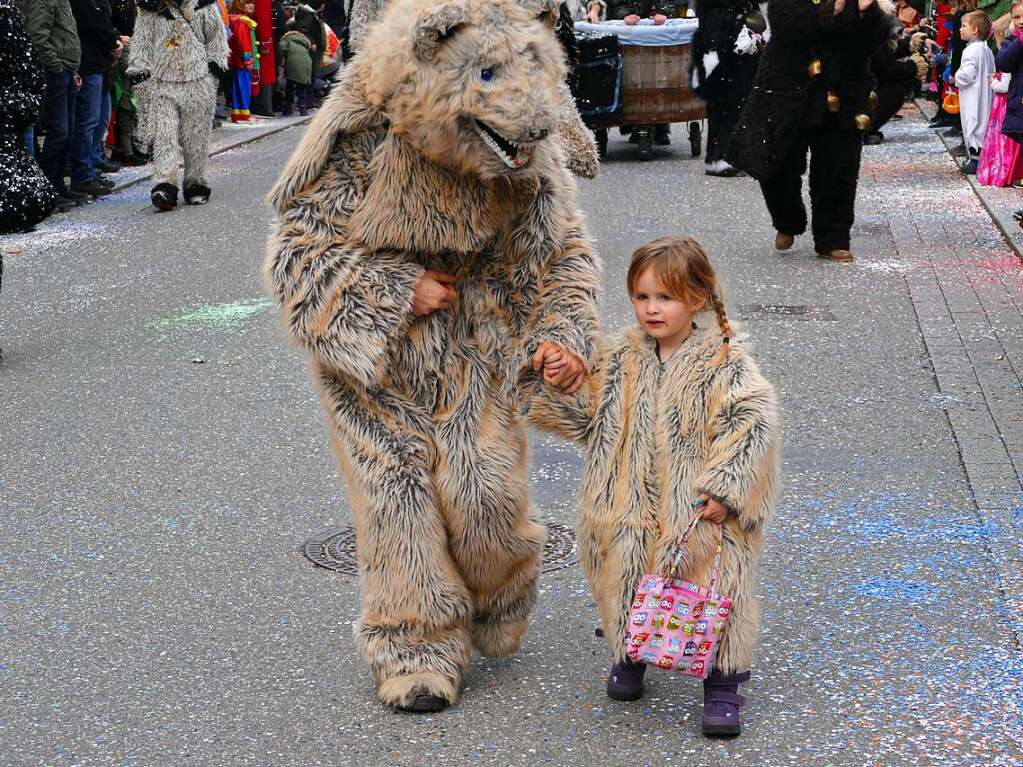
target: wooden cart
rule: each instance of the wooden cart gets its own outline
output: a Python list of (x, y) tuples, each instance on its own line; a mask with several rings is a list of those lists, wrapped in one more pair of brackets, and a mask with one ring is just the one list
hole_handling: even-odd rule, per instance
[[(607, 128), (616, 127), (632, 133), (632, 141), (637, 145), (641, 159), (650, 159), (654, 136), (654, 126), (669, 123), (687, 123), (693, 158), (702, 154), (702, 133), (701, 122), (706, 116), (705, 103), (690, 87), (691, 44), (661, 45), (631, 45), (619, 38), (619, 48), (622, 59), (621, 95), (622, 109), (619, 116), (583, 116), (584, 121), (593, 129), (602, 158), (607, 150)], [(601, 31), (617, 31), (609, 25), (599, 25)]]

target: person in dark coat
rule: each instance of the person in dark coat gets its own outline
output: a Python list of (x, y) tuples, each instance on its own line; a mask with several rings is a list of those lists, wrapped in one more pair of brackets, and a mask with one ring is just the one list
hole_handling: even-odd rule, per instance
[(71, 191), (96, 196), (108, 194), (115, 184), (101, 176), (102, 168), (98, 164), (110, 114), (110, 98), (106, 86), (106, 74), (123, 51), (124, 45), (112, 20), (109, 0), (71, 0), (71, 6), (76, 22), (81, 48), (81, 63), (79, 71), (82, 83), (76, 97), (74, 129), (70, 152), (72, 165)]
[(725, 150), (752, 87), (759, 63), (759, 46), (757, 37), (765, 31), (766, 24), (755, 0), (700, 0), (697, 5), (699, 25), (692, 43), (692, 77), (696, 93), (705, 100), (708, 124), (705, 173), (715, 176), (732, 176), (740, 172), (725, 160)]
[(870, 129), (872, 104), (877, 105), (869, 58), (888, 38), (892, 18), (881, 12), (874, 0), (769, 0), (768, 15), (772, 35), (763, 55), (754, 86), (726, 152), (726, 160), (758, 180), (777, 234), (774, 244), (779, 251), (791, 248), (795, 237), (806, 231), (807, 213), (800, 192), (810, 150), (810, 189), (815, 250), (822, 258), (850, 262), (850, 231), (854, 221), (855, 196), (861, 156), (863, 132)]
[(1023, 2), (1017, 2), (1012, 5), (1013, 23), (1017, 30), (1015, 34), (1008, 34), (995, 58), (996, 67), (999, 72), (1011, 74), (1008, 91), (1006, 95), (1006, 112), (1002, 125), (1002, 133), (1023, 144), (1023, 40), (1020, 36), (1023, 32)]
[(12, 0), (0, 0), (0, 103), (4, 106), (0, 111), (0, 234), (30, 231), (50, 214), (58, 200), (55, 190), (28, 151), (24, 136), (37, 118), (43, 99), (46, 83), (43, 65), (37, 55), (23, 18)]

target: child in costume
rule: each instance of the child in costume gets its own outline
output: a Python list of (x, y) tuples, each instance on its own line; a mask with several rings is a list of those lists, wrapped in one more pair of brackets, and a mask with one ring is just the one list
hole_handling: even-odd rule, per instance
[(954, 80), (959, 91), (960, 111), (963, 139), (968, 155), (960, 170), (965, 174), (975, 174), (991, 110), (993, 95), (990, 85), (990, 77), (995, 73), (995, 60), (987, 44), (991, 29), (991, 23), (984, 11), (974, 11), (963, 15), (960, 34), (966, 44)]
[(253, 89), (253, 73), (255, 65), (255, 33), (256, 23), (251, 17), (255, 11), (255, 4), (250, 0), (233, 0), (230, 7), (230, 35), (228, 66), (231, 72), (231, 122), (241, 122), (248, 121), (250, 117), (250, 106)]
[(299, 113), (303, 115), (307, 114), (311, 89), (313, 65), (311, 50), (312, 43), (302, 32), (292, 29), (283, 35), (278, 47), (278, 54), (283, 66), (286, 79), (284, 115), (291, 115), (297, 98)]
[[(531, 402), (530, 418), (535, 425), (587, 446), (578, 522), (581, 558), (615, 660), (606, 686), (610, 698), (633, 701), (642, 696), (645, 666), (628, 660), (625, 645), (628, 617), (635, 590), (643, 574), (661, 569), (671, 559), (677, 538), (697, 513), (704, 517), (689, 541), (680, 577), (706, 586), (720, 537), (722, 546), (719, 591), (733, 599), (732, 612), (711, 674), (705, 682), (703, 729), (706, 734), (739, 734), (741, 726), (739, 684), (747, 681), (759, 623), (756, 582), (764, 526), (771, 518), (779, 486), (780, 424), (774, 392), (741, 341), (733, 336), (712, 266), (698, 243), (686, 237), (666, 237), (639, 248), (633, 256), (627, 282), (638, 325), (609, 341), (589, 380), (568, 379), (561, 394), (549, 386)], [(545, 382), (556, 380), (567, 362), (557, 350), (536, 361), (543, 369)]]
[(154, 181), (150, 199), (158, 210), (170, 210), (177, 206), (179, 157), (184, 159), (184, 197), (187, 204), (206, 204), (211, 193), (206, 175), (209, 138), (211, 132), (217, 81), (227, 64), (227, 42), (215, 0), (141, 0), (131, 49), (127, 74), (141, 100), (144, 139), (153, 143)]
[(1011, 80), (1011, 75), (1004, 73), (995, 73), (990, 80), (990, 86), (994, 94), (991, 111), (984, 139), (984, 146), (979, 159), (976, 176), (979, 184), (992, 186), (1005, 187), (1012, 185), (1014, 181), (1023, 178), (1023, 154), (1019, 143), (1002, 133), (1002, 127), (1007, 108), (1007, 100), (1006, 96)]

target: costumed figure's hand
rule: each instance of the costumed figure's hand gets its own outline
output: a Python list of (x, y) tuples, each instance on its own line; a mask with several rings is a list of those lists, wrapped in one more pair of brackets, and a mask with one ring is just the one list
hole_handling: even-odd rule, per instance
[(535, 371), (543, 370), (543, 379), (546, 384), (553, 386), (566, 394), (572, 394), (580, 388), (586, 375), (586, 367), (582, 360), (575, 354), (552, 342), (545, 341), (538, 346), (533, 359), (533, 367)]
[(127, 78), (130, 84), (137, 85), (150, 78), (150, 72), (146, 70), (132, 70), (127, 73)]
[(666, 23), (667, 17), (661, 14), (656, 14), (652, 17), (655, 25), (662, 25)]
[(835, 0), (833, 8), (833, 15), (837, 16), (841, 15), (844, 10), (845, 4), (845, 0)]
[(700, 494), (693, 502), (694, 507), (698, 509), (702, 506), (702, 518), (708, 521), (718, 524), (722, 524), (725, 520), (729, 512), (727, 508), (719, 502), (706, 494)]
[(858, 5), (859, 12), (862, 14), (868, 10), (870, 6), (874, 4), (875, 0), (859, 0)]
[(624, 19), (624, 24), (631, 26), (637, 25), (640, 20), (639, 16), (635, 14), (629, 14)]
[(414, 288), (413, 303), (413, 314), (417, 317), (426, 316), (438, 310), (446, 310), (451, 308), (453, 302), (457, 297), (457, 292), (451, 287), (457, 279), (455, 277), (427, 270), (421, 275)]

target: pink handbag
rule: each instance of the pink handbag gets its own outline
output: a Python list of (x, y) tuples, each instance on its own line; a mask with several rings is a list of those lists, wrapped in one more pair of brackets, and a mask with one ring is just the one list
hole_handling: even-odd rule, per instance
[(731, 610), (732, 600), (717, 593), (716, 588), (719, 577), (721, 543), (720, 538), (721, 528), (718, 524), (719, 539), (712, 570), (710, 586), (706, 588), (677, 578), (687, 542), (701, 518), (701, 509), (697, 508), (695, 516), (680, 537), (671, 561), (663, 574), (646, 574), (641, 579), (630, 610), (626, 651), (631, 660), (704, 680), (713, 669), (715, 654)]

